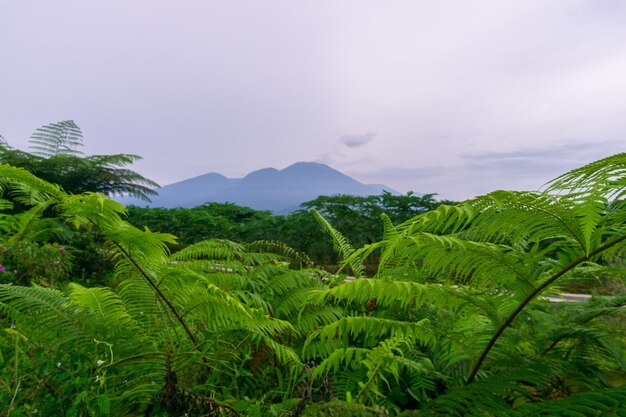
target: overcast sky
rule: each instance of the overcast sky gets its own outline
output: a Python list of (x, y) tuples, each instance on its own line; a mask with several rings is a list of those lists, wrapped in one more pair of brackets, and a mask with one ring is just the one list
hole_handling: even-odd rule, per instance
[(71, 118), (83, 129), (87, 154), (134, 153), (144, 157), (133, 169), (163, 185), (212, 171), (236, 178), (263, 167), (283, 168), (297, 161), (321, 161), (365, 183), (383, 183), (402, 192), (437, 193), (444, 198), (462, 199), (497, 189), (535, 189), (564, 171), (626, 149), (626, 2), (621, 0), (368, 1), (314, 0), (225, 1), (191, 0), (56, 1), (0, 0), (0, 133), (13, 146), (27, 150), (28, 137), (38, 126)]

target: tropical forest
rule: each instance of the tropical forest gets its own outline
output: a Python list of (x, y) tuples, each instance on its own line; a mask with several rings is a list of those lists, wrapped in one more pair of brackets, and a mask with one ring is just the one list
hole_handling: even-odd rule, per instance
[[(81, 154), (82, 132), (73, 121), (44, 125), (32, 135), (28, 152), (0, 142), (0, 415), (8, 417), (37, 416), (237, 416), (264, 417), (511, 416), (626, 416), (626, 153), (615, 154), (561, 174), (536, 191), (498, 190), (461, 202), (438, 199), (436, 194), (383, 194), (375, 196), (322, 196), (283, 216), (226, 203), (209, 202), (194, 208), (156, 208), (126, 207), (114, 199), (122, 194), (147, 199), (156, 194), (158, 185), (129, 168), (140, 157), (132, 154), (90, 155)], [(564, 302), (563, 293), (585, 294), (581, 301)]]

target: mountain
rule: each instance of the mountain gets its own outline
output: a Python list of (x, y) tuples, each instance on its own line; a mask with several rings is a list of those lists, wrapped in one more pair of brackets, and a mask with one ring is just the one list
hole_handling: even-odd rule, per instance
[(299, 162), (281, 170), (266, 168), (252, 172), (241, 179), (230, 179), (218, 173), (210, 173), (162, 187), (159, 191), (159, 196), (153, 198), (151, 203), (129, 198), (120, 198), (121, 203), (128, 205), (159, 207), (193, 207), (208, 202), (229, 202), (259, 210), (269, 210), (277, 214), (284, 214), (299, 208), (301, 203), (312, 200), (321, 195), (330, 195), (347, 194), (361, 196), (380, 194), (384, 190), (396, 193), (392, 189), (383, 185), (366, 185), (324, 164), (311, 162)]
[(177, 207), (192, 207), (203, 203), (194, 203), (192, 202), (200, 196), (202, 196), (201, 200), (206, 198), (206, 201), (210, 201), (212, 195), (220, 192), (234, 185), (241, 180), (237, 179), (230, 179), (219, 173), (209, 173), (165, 186), (157, 190), (158, 196), (151, 197), (151, 203), (136, 198), (128, 197), (121, 197), (116, 199), (126, 205), (172, 208)]

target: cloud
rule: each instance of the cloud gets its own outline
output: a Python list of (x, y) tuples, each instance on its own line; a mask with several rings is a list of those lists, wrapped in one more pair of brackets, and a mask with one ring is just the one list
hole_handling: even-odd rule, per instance
[[(621, 145), (619, 141), (603, 141), (595, 142), (560, 143), (538, 149), (520, 149), (502, 152), (491, 151), (460, 155), (467, 165), (461, 169), (466, 171), (465, 176), (476, 175), (481, 175), (482, 181), (489, 182), (487, 175), (492, 179), (505, 180), (513, 184), (520, 180), (528, 180), (527, 184), (534, 183), (538, 186), (563, 173), (593, 161), (607, 156), (618, 151)], [(518, 188), (512, 185), (507, 187), (503, 182), (502, 188)]]
[(542, 178), (546, 180), (557, 175), (600, 158), (605, 157), (619, 150), (621, 144), (617, 141), (596, 142), (560, 143), (538, 149), (520, 149), (503, 152), (496, 152), (490, 151), (478, 153), (460, 155), (468, 164), (470, 170), (480, 172), (487, 172), (495, 174), (508, 176), (513, 175), (529, 178)]
[(518, 190), (536, 190), (541, 188), (543, 184), (563, 173), (593, 161), (618, 152), (623, 148), (623, 141), (562, 141), (551, 143), (547, 139), (541, 148), (521, 147), (499, 151), (493, 150), (470, 152), (450, 157), (446, 160), (433, 164), (415, 162), (415, 167), (405, 163), (392, 167), (379, 166), (363, 164), (345, 171), (359, 180), (386, 184), (401, 192), (412, 190), (418, 193), (438, 193), (439, 197), (459, 201), (499, 189)]
[(345, 135), (340, 138), (341, 142), (343, 142), (346, 146), (350, 148), (354, 148), (362, 146), (372, 141), (376, 138), (377, 134), (373, 132), (368, 132), (368, 133), (357, 135)]
[(497, 152), (489, 151), (462, 155), (463, 159), (471, 161), (483, 161), (487, 162), (500, 161), (550, 160), (553, 158), (568, 158), (585, 159), (589, 156), (601, 156), (606, 153), (609, 149), (618, 147), (618, 141), (603, 141), (601, 142), (583, 142), (575, 143), (555, 144), (550, 147), (545, 147), (538, 149), (519, 149), (506, 152)]

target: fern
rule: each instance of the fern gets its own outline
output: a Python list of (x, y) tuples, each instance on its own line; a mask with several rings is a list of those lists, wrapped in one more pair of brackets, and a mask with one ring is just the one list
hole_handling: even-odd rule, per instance
[(10, 191), (11, 196), (18, 202), (22, 203), (29, 206), (45, 202), (51, 198), (59, 199), (64, 195), (59, 186), (54, 185), (40, 179), (21, 168), (17, 168), (3, 164), (0, 167), (0, 192), (5, 192)]
[(626, 188), (626, 153), (620, 153), (593, 162), (584, 166), (570, 171), (552, 180), (547, 183), (546, 192), (552, 192), (569, 193), (578, 196), (584, 196), (601, 195), (611, 199), (621, 199)]
[(324, 231), (330, 235), (333, 240), (336, 250), (346, 258), (346, 262), (350, 267), (355, 277), (360, 278), (365, 276), (365, 271), (361, 259), (357, 256), (351, 256), (355, 252), (353, 247), (343, 235), (338, 231), (320, 214), (315, 210), (311, 211), (315, 218), (322, 227)]
[(79, 127), (75, 124), (73, 120), (68, 120), (60, 122), (54, 123), (40, 127), (33, 134), (30, 139), (30, 148), (35, 150), (34, 154), (44, 157), (60, 155), (76, 155), (82, 153), (76, 149), (80, 146), (83, 146), (83, 137), (82, 132)]
[(71, 283), (69, 286), (69, 299), (75, 304), (96, 315), (97, 319), (105, 322), (109, 320), (127, 328), (131, 328), (135, 326), (134, 321), (126, 310), (122, 299), (116, 294), (108, 288), (86, 288), (77, 284)]
[(523, 405), (519, 410), (519, 415), (528, 416), (575, 416), (579, 417), (606, 416), (621, 416), (626, 414), (626, 387), (598, 390), (591, 392), (577, 393), (565, 399)]
[(310, 267), (314, 264), (311, 259), (305, 253), (295, 250), (281, 242), (261, 240), (250, 243), (246, 245), (247, 250), (250, 252), (275, 253), (296, 263), (299, 268)]
[(423, 284), (414, 282), (402, 281), (392, 281), (376, 279), (362, 279), (357, 281), (346, 282), (338, 286), (318, 292), (315, 296), (317, 300), (335, 299), (355, 303), (361, 306), (365, 306), (370, 302), (375, 299), (375, 304), (374, 308), (380, 306), (398, 306), (402, 308), (414, 307), (418, 307), (428, 302), (440, 302), (442, 303), (453, 302), (454, 299), (445, 288), (435, 284)]

